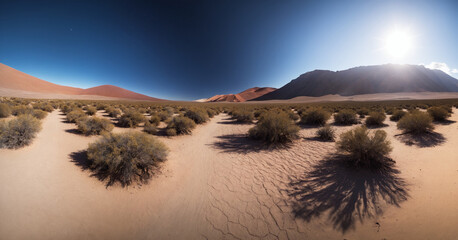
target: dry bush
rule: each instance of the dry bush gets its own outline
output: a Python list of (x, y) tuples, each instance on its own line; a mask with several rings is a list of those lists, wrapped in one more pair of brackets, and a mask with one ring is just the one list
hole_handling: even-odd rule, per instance
[(357, 119), (355, 111), (344, 109), (335, 114), (334, 115), (334, 120), (336, 124), (347, 125), (357, 124)]
[(31, 144), (32, 140), (41, 129), (41, 122), (36, 118), (31, 115), (27, 114), (22, 114), (16, 118), (8, 121), (1, 122), (0, 127), (0, 148), (18, 148)]
[(120, 116), (121, 115), (121, 111), (120, 110), (113, 107), (107, 107), (105, 110), (108, 115), (113, 118), (116, 118)]
[(152, 134), (156, 134), (157, 132), (157, 124), (153, 124), (149, 122), (146, 122), (144, 127), (144, 131), (147, 133)]
[(196, 124), (201, 124), (207, 122), (209, 119), (207, 112), (202, 109), (191, 109), (185, 112), (184, 116), (189, 118), (193, 120)]
[(149, 122), (150, 123), (155, 126), (158, 126), (159, 125), (161, 120), (159, 116), (158, 115), (154, 115), (154, 114), (150, 117)]
[(404, 130), (404, 132), (409, 133), (414, 133), (418, 134), (428, 132), (434, 129), (434, 127), (432, 123), (433, 118), (427, 113), (418, 111), (413, 111), (415, 112), (409, 113), (407, 114), (398, 121), (397, 126), (400, 129)]
[(12, 112), (10, 106), (6, 104), (2, 103), (0, 103), (0, 118), (5, 118), (10, 116)]
[(165, 121), (171, 117), (173, 115), (171, 114), (166, 111), (161, 111), (157, 113), (157, 117), (158, 115), (161, 121)]
[(335, 137), (335, 130), (329, 125), (325, 125), (317, 130), (316, 134), (318, 138), (319, 139), (325, 141), (334, 141)]
[(33, 108), (27, 107), (29, 106), (21, 105), (17, 105), (19, 106), (14, 106), (12, 109), (12, 114), (16, 116), (18, 116), (24, 114), (33, 114)]
[(365, 126), (361, 126), (344, 133), (340, 137), (340, 139), (337, 143), (338, 150), (342, 151), (350, 155), (350, 159), (356, 166), (371, 167), (380, 167), (392, 161), (387, 156), (392, 150), (390, 141), (386, 139), (387, 135), (385, 131), (381, 130), (377, 130), (371, 135)]
[(232, 116), (237, 122), (246, 123), (251, 123), (254, 119), (254, 115), (252, 111), (247, 110), (243, 109), (244, 110), (235, 110), (232, 112)]
[(78, 120), (77, 119), (77, 123), (78, 131), (86, 135), (98, 135), (100, 134), (109, 132), (113, 130), (114, 126), (109, 120), (103, 118), (93, 117), (87, 117), (89, 118), (85, 118)]
[(166, 129), (166, 135), (169, 136), (176, 136), (177, 134), (177, 133), (176, 129), (172, 128), (168, 128), (170, 129)]
[(68, 122), (72, 123), (76, 123), (77, 121), (87, 117), (87, 116), (84, 111), (80, 109), (76, 109), (68, 113), (66, 117)]
[(386, 117), (385, 113), (381, 112), (371, 112), (366, 120), (366, 125), (371, 126), (379, 126), (383, 125), (384, 120), (385, 122)]
[(211, 118), (212, 118), (219, 113), (218, 112), (218, 111), (214, 109), (208, 108), (207, 111), (208, 116)]
[(299, 127), (289, 118), (288, 114), (282, 111), (280, 112), (275, 112), (271, 111), (262, 115), (256, 126), (249, 130), (249, 136), (252, 138), (261, 140), (270, 143), (281, 143), (290, 141), (298, 137)]
[(86, 114), (92, 116), (96, 114), (97, 110), (97, 108), (95, 107), (89, 106), (85, 108), (86, 112)]
[(427, 111), (433, 118), (434, 121), (444, 121), (451, 116), (449, 110), (443, 107), (432, 107), (427, 110)]
[(356, 113), (362, 118), (369, 114), (369, 110), (366, 108), (361, 108), (357, 110)]
[(390, 118), (391, 121), (395, 121), (396, 122), (400, 120), (403, 116), (407, 114), (407, 112), (402, 110), (396, 110), (398, 111), (394, 111), (392, 116)]
[(300, 121), (301, 124), (316, 125), (325, 125), (329, 118), (330, 118), (330, 114), (326, 111), (322, 109), (315, 109), (308, 111), (302, 115), (301, 122)]
[(138, 125), (139, 124), (146, 121), (146, 119), (144, 115), (139, 112), (132, 110), (128, 110), (119, 118), (118, 123), (119, 125), (123, 127), (137, 127)]
[[(182, 134), (190, 134), (192, 130), (193, 129), (194, 129), (196, 125), (194, 121), (191, 119), (186, 117), (180, 116), (176, 117), (175, 117), (168, 123), (167, 128), (166, 134), (170, 136), (172, 136)], [(173, 130), (175, 130), (175, 131), (173, 135)], [(170, 130), (168, 129), (174, 129), (172, 130), (168, 131)], [(170, 133), (171, 135), (168, 134)]]
[(91, 168), (100, 176), (106, 176), (109, 180), (107, 185), (111, 185), (116, 182), (120, 182), (124, 186), (128, 185), (137, 180), (144, 182), (153, 174), (153, 170), (157, 168), (159, 163), (165, 161), (168, 153), (167, 147), (161, 142), (152, 136), (143, 133), (131, 132), (120, 134), (108, 134), (103, 136), (103, 138), (94, 143), (90, 144), (87, 151), (88, 158), (91, 162)]
[(42, 119), (46, 118), (46, 117), (48, 114), (48, 112), (41, 110), (34, 110), (32, 114), (32, 115), (38, 119)]

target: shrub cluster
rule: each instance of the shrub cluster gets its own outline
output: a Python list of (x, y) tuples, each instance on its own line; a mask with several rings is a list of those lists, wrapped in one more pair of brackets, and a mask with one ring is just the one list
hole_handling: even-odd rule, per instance
[(98, 135), (100, 134), (109, 132), (113, 130), (114, 126), (108, 119), (101, 118), (95, 117), (89, 117), (87, 118), (83, 118), (79, 120), (77, 120), (77, 123), (78, 131), (86, 135)]
[(0, 122), (0, 148), (19, 148), (30, 144), (32, 140), (41, 129), (41, 122), (36, 118), (31, 115), (27, 114), (22, 114), (16, 118), (8, 121), (4, 121)]
[(366, 125), (371, 126), (381, 126), (385, 120), (386, 118), (386, 117), (385, 113), (381, 112), (371, 112), (366, 120)]
[(87, 152), (88, 159), (91, 161), (91, 168), (100, 175), (105, 176), (109, 179), (108, 186), (118, 181), (124, 186), (128, 185), (137, 179), (144, 183), (151, 175), (153, 169), (157, 168), (159, 163), (165, 161), (168, 153), (167, 147), (160, 141), (153, 137), (143, 133), (132, 132), (121, 134), (108, 134), (96, 142), (89, 145)]
[(251, 123), (254, 119), (254, 115), (252, 111), (247, 110), (243, 109), (245, 110), (235, 110), (232, 112), (232, 116), (237, 122), (246, 123)]
[(209, 117), (207, 112), (202, 109), (190, 109), (189, 111), (188, 109), (184, 115), (184, 116), (189, 118), (193, 120), (196, 124), (200, 124), (204, 123), (209, 120)]
[(435, 121), (444, 121), (452, 115), (450, 113), (446, 108), (442, 107), (432, 107), (427, 110), (427, 111), (431, 116), (434, 120)]
[(169, 136), (173, 136), (181, 134), (190, 134), (192, 130), (193, 129), (194, 129), (196, 125), (194, 121), (189, 118), (181, 116), (176, 116), (178, 117), (175, 117), (168, 123), (166, 133)]
[(391, 121), (395, 121), (396, 122), (400, 120), (406, 113), (407, 115), (407, 112), (402, 110), (396, 110), (396, 112), (395, 110), (390, 118)]
[(92, 106), (89, 106), (85, 108), (86, 112), (86, 114), (92, 116), (96, 114), (97, 110), (97, 108)]
[(77, 121), (87, 117), (87, 116), (84, 111), (80, 109), (76, 109), (68, 113), (66, 117), (68, 122), (72, 123), (76, 123)]
[(335, 114), (334, 115), (334, 120), (336, 124), (347, 125), (357, 124), (357, 120), (356, 113), (353, 111), (344, 109)]
[(147, 133), (152, 134), (156, 134), (157, 132), (157, 124), (153, 124), (149, 122), (146, 122), (144, 127), (144, 131)]
[(415, 112), (409, 113), (407, 114), (400, 119), (397, 124), (397, 127), (407, 133), (413, 133), (418, 134), (427, 132), (433, 130), (434, 128), (432, 124), (432, 118), (428, 113), (417, 111), (413, 111)]
[(281, 143), (289, 141), (298, 137), (299, 127), (289, 118), (288, 114), (282, 111), (278, 112), (270, 111), (262, 115), (256, 126), (249, 130), (249, 136), (252, 138), (261, 140), (270, 143)]
[(314, 109), (312, 110), (311, 110), (302, 115), (301, 122), (300, 121), (301, 124), (316, 125), (325, 125), (329, 118), (330, 118), (330, 114), (326, 111), (321, 109)]
[(144, 115), (139, 112), (132, 110), (128, 110), (119, 118), (118, 123), (119, 125), (123, 127), (137, 127), (138, 125), (139, 124), (146, 121), (146, 119)]
[(361, 126), (354, 129), (344, 133), (340, 136), (340, 140), (336, 143), (339, 150), (349, 154), (351, 160), (354, 164), (358, 166), (369, 167), (378, 167), (382, 166), (390, 160), (386, 157), (392, 150), (390, 141), (386, 139), (387, 135), (385, 131), (381, 130), (376, 130), (373, 134), (369, 134), (369, 132), (366, 127)]

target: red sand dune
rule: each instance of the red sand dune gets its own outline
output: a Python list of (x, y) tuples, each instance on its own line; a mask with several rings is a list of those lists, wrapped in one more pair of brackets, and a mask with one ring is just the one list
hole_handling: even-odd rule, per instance
[(86, 89), (77, 88), (59, 85), (37, 78), (0, 63), (0, 88), (39, 93), (59, 94), (70, 95), (90, 95), (108, 97), (137, 100), (158, 101), (165, 101), (162, 99), (154, 98), (127, 90), (113, 85), (104, 85)]
[(261, 88), (259, 87), (255, 87), (246, 90), (237, 94), (216, 95), (212, 97), (205, 100), (207, 102), (243, 102), (262, 96), (275, 90), (276, 90), (276, 88), (266, 87)]

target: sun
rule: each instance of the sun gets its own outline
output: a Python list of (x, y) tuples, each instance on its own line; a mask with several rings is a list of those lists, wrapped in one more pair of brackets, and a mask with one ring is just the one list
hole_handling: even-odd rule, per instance
[(385, 39), (385, 48), (388, 54), (389, 54), (393, 57), (398, 58), (404, 57), (411, 49), (413, 44), (412, 43), (412, 37), (408, 32), (404, 30), (396, 29), (388, 34)]

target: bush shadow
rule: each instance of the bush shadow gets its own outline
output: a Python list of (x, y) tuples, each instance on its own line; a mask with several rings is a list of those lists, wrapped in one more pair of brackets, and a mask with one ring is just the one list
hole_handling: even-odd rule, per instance
[(434, 124), (441, 125), (449, 125), (457, 122), (453, 120), (445, 120), (443, 121), (434, 121)]
[(390, 125), (384, 123), (380, 125), (363, 124), (365, 125), (363, 126), (365, 126), (369, 129), (377, 129), (384, 128), (389, 126)]
[(427, 147), (432, 147), (440, 145), (446, 141), (445, 137), (440, 133), (434, 132), (425, 132), (427, 133), (420, 134), (410, 133), (406, 133), (395, 135), (396, 138), (403, 143), (409, 146), (417, 146), (422, 148)]
[(318, 137), (314, 136), (316, 137), (305, 137), (302, 139), (311, 141), (326, 142), (335, 142), (335, 140), (328, 140), (322, 139)]
[(289, 185), (288, 193), (292, 198), (293, 213), (296, 217), (309, 221), (326, 213), (334, 228), (344, 233), (351, 229), (355, 229), (356, 220), (362, 223), (366, 220), (382, 214), (382, 210), (384, 206), (393, 205), (399, 208), (401, 203), (407, 200), (409, 196), (406, 181), (399, 176), (400, 172), (392, 166), (385, 166), (379, 169), (364, 169), (355, 167), (348, 162), (345, 156), (332, 155), (321, 161), (310, 170), (297, 180), (291, 181)]
[(209, 145), (217, 149), (222, 150), (222, 152), (242, 153), (246, 154), (251, 152), (270, 151), (281, 149), (289, 148), (292, 143), (274, 144), (265, 144), (264, 142), (251, 139), (245, 134), (230, 134), (228, 135), (224, 135), (216, 137), (219, 141), (216, 142)]

